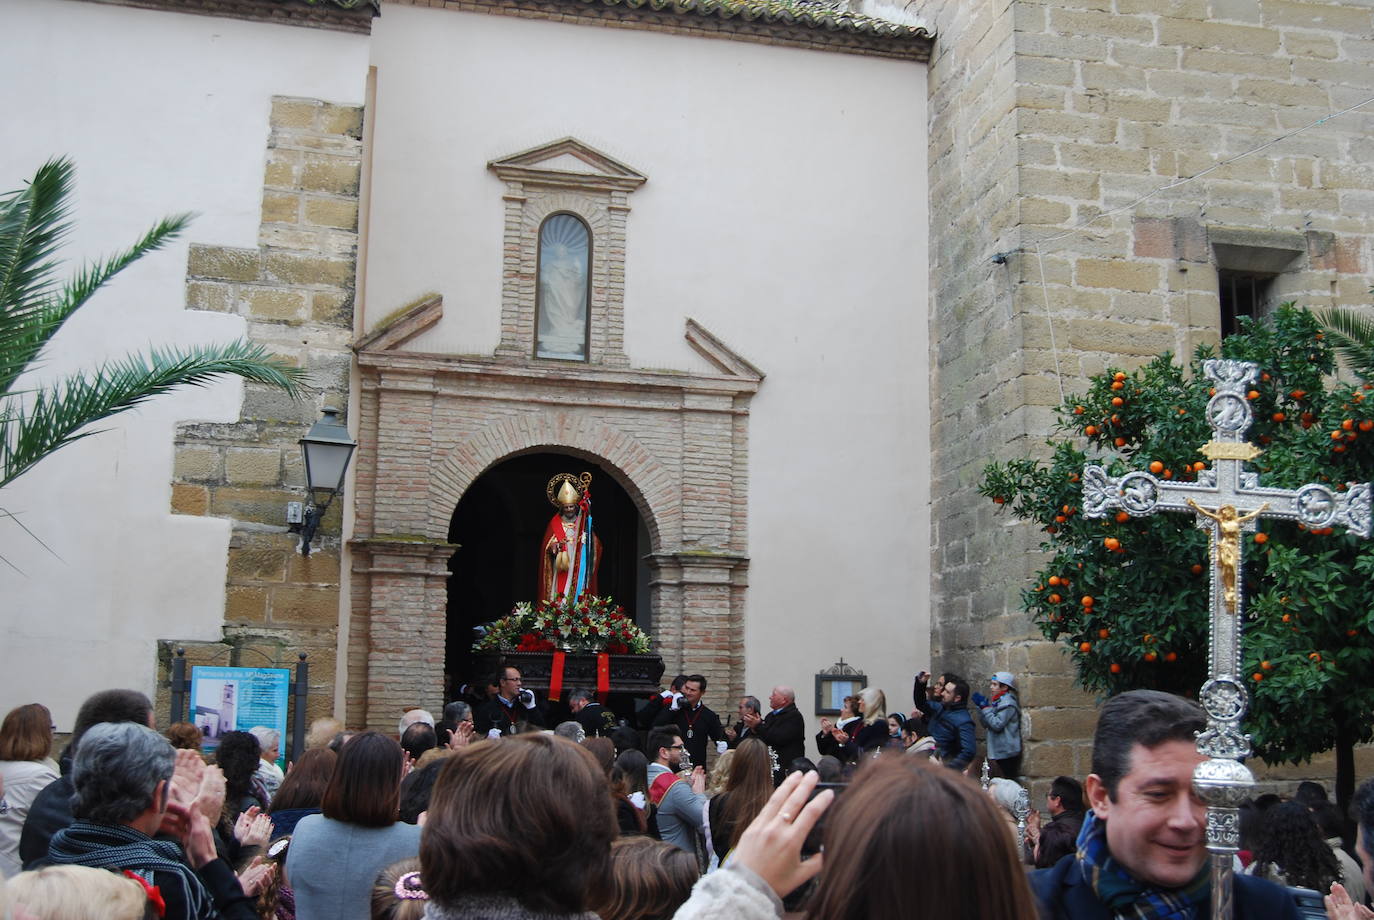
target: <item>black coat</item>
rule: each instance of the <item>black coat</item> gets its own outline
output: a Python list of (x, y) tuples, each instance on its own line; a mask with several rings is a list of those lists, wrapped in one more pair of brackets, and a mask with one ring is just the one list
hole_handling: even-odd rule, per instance
[(780, 782), (791, 762), (805, 754), (805, 720), (793, 702), (788, 704), (782, 708), (769, 714), (759, 725), (755, 731), (756, 736), (767, 743), (776, 753), (779, 769), (775, 776), (775, 782)]
[(672, 726), (677, 728), (691, 760), (692, 766), (705, 766), (706, 762), (708, 741), (716, 742), (725, 740), (724, 730), (718, 715), (704, 704), (698, 704), (697, 708), (689, 712), (684, 706), (678, 710), (664, 709), (654, 721), (654, 727)]
[(516, 723), (522, 721), (539, 728), (543, 728), (545, 723), (538, 707), (527, 709), (517, 701), (509, 710), (498, 697), (494, 697), (474, 709), (474, 728), (477, 739), (484, 738), (492, 727), (500, 729), (502, 735), (509, 735), (513, 733), (512, 715)]
[(40, 791), (30, 806), (21, 834), (19, 854), (25, 870), (36, 869), (47, 864), (49, 842), (54, 834), (72, 824), (74, 820), (70, 801), (75, 791), (70, 775), (62, 775)]
[(602, 736), (609, 737), (611, 732), (616, 726), (616, 719), (615, 714), (597, 702), (590, 702), (573, 716), (580, 723), (587, 737)]
[[(1041, 920), (1111, 920), (1112, 915), (1077, 868), (1076, 856), (1070, 853), (1050, 868), (1033, 871), (1029, 877)], [(1277, 885), (1257, 877), (1235, 874), (1234, 879), (1234, 920), (1301, 920), (1296, 904), (1289, 892)]]

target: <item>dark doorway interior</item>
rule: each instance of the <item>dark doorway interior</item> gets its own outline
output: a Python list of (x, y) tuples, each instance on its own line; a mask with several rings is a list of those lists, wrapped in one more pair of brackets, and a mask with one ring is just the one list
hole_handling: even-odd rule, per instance
[(560, 453), (544, 452), (517, 456), (496, 465), (476, 479), (462, 497), (452, 517), (448, 540), (461, 546), (449, 562), (446, 652), (446, 699), (455, 699), (454, 690), (478, 676), (470, 673), (472, 627), (508, 615), (515, 603), (536, 598), (540, 540), (551, 517), (557, 512), (545, 495), (547, 481), (558, 473), (592, 473), (593, 528), (602, 542), (602, 558), (598, 570), (598, 594), (614, 597), (641, 626), (649, 627), (647, 569), (642, 559), (649, 551), (647, 529), (627, 492), (596, 462)]

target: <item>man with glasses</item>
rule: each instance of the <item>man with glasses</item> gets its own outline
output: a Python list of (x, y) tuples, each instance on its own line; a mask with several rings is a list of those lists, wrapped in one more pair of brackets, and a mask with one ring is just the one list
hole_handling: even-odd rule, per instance
[(544, 728), (544, 720), (539, 712), (533, 692), (523, 689), (520, 672), (515, 667), (505, 667), (496, 675), (497, 695), (479, 706), (475, 712), (475, 729), (478, 734), (493, 738), (514, 734), (533, 728)]
[(655, 757), (647, 766), (651, 822), (650, 833), (656, 826), (659, 838), (694, 854), (703, 831), (706, 801), (704, 769), (700, 764), (693, 768), (690, 782), (677, 775), (684, 747), (682, 739), (673, 727), (652, 730), (648, 739), (648, 752)]

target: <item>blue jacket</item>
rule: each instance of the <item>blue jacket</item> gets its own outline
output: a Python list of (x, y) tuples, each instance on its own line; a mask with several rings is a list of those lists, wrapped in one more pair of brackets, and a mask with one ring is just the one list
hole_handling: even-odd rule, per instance
[[(1098, 899), (1096, 893), (1077, 868), (1076, 855), (1068, 854), (1052, 867), (1034, 871), (1029, 876), (1041, 920), (1111, 920), (1112, 915)], [(1301, 920), (1296, 903), (1288, 891), (1277, 885), (1257, 877), (1235, 874), (1234, 879), (1234, 920)], [(1201, 916), (1206, 917), (1208, 909), (1204, 906)]]
[(971, 715), (964, 702), (948, 705), (938, 702), (918, 700), (918, 707), (927, 718), (927, 730), (935, 742), (937, 751), (943, 764), (957, 770), (962, 770), (972, 759), (976, 750), (975, 732)]
[(1020, 713), (1019, 704), (1013, 692), (1006, 692), (996, 702), (978, 709), (979, 717), (986, 730), (987, 755), (990, 760), (999, 760), (1016, 756), (1022, 751)]

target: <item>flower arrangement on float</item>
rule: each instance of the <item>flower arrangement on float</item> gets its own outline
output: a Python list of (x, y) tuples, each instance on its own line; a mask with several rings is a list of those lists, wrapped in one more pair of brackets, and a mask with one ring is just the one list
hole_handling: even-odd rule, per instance
[(572, 603), (559, 595), (552, 600), (518, 602), (510, 614), (487, 625), (485, 634), (474, 643), (473, 649), (479, 651), (504, 649), (525, 652), (547, 652), (558, 651), (621, 654), (648, 654), (651, 649), (650, 639), (612, 598), (583, 595)]

